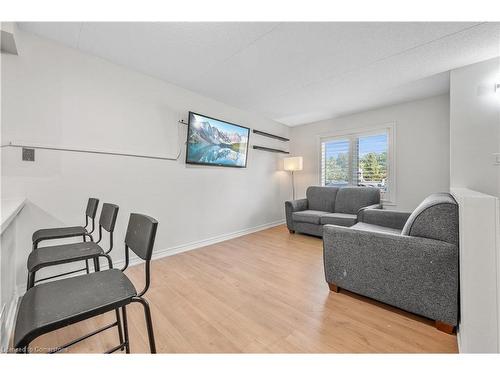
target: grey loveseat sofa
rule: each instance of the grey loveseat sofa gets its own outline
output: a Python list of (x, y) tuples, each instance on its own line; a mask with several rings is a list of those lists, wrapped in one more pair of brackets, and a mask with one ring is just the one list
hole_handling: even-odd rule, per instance
[(326, 280), (329, 284), (331, 290), (336, 292), (342, 288), (435, 320), (437, 329), (451, 333), (458, 322), (458, 248), (459, 238), (458, 215), (458, 205), (452, 196), (446, 192), (429, 195), (412, 213), (406, 213), (375, 209), (364, 210), (360, 216), (360, 222), (350, 228), (328, 225), (324, 226), (324, 263)]
[(286, 222), (290, 233), (299, 232), (318, 236), (322, 236), (322, 229), (324, 224), (331, 224), (343, 226), (352, 226), (358, 221), (358, 217), (362, 211), (368, 208), (380, 208), (380, 192), (378, 188), (366, 187), (345, 187), (341, 188), (333, 187), (310, 186), (306, 192), (306, 198), (292, 201), (285, 202)]

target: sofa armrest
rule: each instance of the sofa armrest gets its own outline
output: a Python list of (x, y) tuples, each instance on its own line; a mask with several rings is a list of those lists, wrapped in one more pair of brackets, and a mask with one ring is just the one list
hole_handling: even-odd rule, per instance
[(425, 238), (360, 230), (331, 225), (324, 225), (323, 231), (325, 277), (327, 281), (343, 288), (418, 314), (453, 325), (457, 325), (458, 303), (458, 247), (451, 243)]
[(382, 208), (382, 204), (380, 203), (376, 203), (378, 204), (368, 205), (370, 206), (361, 207), (357, 212), (357, 220), (358, 222), (362, 220), (361, 219), (365, 210), (372, 209), (380, 209)]
[(293, 212), (308, 210), (308, 200), (306, 199), (298, 199), (300, 200), (286, 201), (285, 204), (285, 208), (286, 220), (287, 226), (289, 230), (294, 230), (293, 221), (292, 216)]
[(393, 211), (389, 210), (377, 209), (368, 208), (358, 213), (358, 222), (362, 222), (396, 229), (403, 229), (406, 222), (411, 214), (410, 212)]

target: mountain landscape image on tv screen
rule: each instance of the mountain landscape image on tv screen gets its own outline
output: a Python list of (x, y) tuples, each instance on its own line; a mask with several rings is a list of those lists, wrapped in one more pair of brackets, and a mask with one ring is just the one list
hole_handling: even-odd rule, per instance
[(249, 133), (249, 128), (236, 125), (194, 113), (190, 111), (189, 116), (189, 127), (188, 134), (186, 162), (192, 164), (201, 164), (234, 167), (246, 167), (246, 163)]

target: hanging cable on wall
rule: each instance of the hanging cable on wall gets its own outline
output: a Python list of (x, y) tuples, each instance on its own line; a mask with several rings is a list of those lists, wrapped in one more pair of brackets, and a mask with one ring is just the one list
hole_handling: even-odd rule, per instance
[[(50, 145), (38, 144), (31, 143), (27, 142), (17, 141), (11, 141), (6, 144), (2, 144), (0, 147), (3, 148), (9, 147), (18, 148), (26, 148), (47, 150), (56, 151), (60, 151), (84, 153), (119, 156), (153, 159), (175, 161), (179, 160), (182, 153), (183, 147), (181, 147), (187, 143), (179, 140), (179, 134), (182, 133), (178, 131), (178, 151), (175, 157), (170, 157), (159, 155), (148, 155), (144, 154), (128, 153), (117, 151), (106, 151), (90, 149), (80, 148), (63, 147)], [(181, 120), (177, 122), (181, 124), (187, 124)]]

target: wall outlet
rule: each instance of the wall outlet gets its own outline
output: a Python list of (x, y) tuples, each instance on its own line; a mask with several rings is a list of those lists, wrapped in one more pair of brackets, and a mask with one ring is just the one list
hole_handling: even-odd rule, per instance
[(22, 160), (25, 161), (35, 161), (35, 149), (31, 148), (22, 148)]

